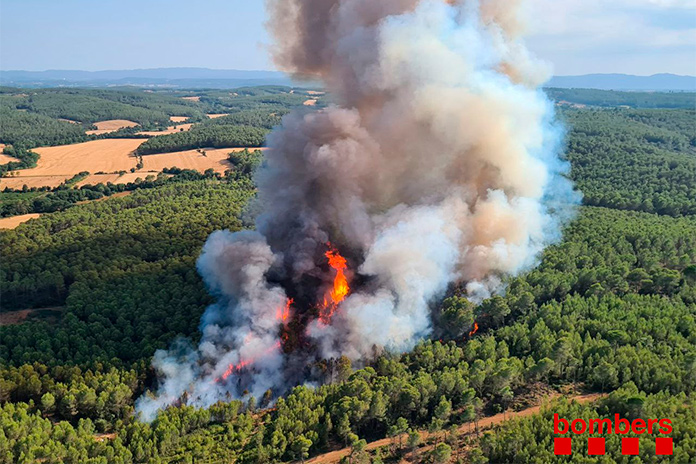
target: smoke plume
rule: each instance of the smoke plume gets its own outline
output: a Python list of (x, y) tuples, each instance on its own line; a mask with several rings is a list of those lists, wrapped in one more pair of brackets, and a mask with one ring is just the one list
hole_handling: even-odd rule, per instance
[[(271, 52), (278, 67), (302, 79), (322, 80), (335, 104), (322, 110), (293, 112), (269, 137), (265, 163), (257, 174), (261, 211), (255, 232), (216, 232), (208, 239), (197, 267), (219, 302), (208, 309), (201, 324), (202, 338), (197, 349), (179, 343), (167, 352), (157, 352), (153, 363), (160, 375), (159, 391), (142, 398), (137, 407), (150, 419), (160, 408), (181, 401), (204, 407), (224, 398), (277, 393), (310, 377), (315, 361), (344, 355), (354, 360), (366, 359), (383, 350), (405, 351), (431, 332), (431, 309), (453, 283), (464, 284), (472, 301), (478, 302), (503, 290), (504, 279), (532, 267), (545, 247), (559, 239), (561, 226), (571, 217), (578, 199), (565, 175), (567, 164), (558, 157), (564, 131), (554, 121), (554, 108), (539, 88), (549, 75), (547, 67), (531, 55), (521, 40), (524, 31), (523, 0), (268, 0), (269, 27), (276, 40)], [(333, 255), (346, 261), (328, 262)]]

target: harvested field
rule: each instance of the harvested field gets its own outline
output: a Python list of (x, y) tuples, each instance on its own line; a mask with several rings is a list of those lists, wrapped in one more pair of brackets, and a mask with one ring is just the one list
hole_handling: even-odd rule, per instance
[(188, 117), (184, 116), (171, 116), (169, 120), (175, 123), (180, 123), (189, 119)]
[[(17, 227), (21, 224), (30, 220), (40, 217), (40, 214), (33, 213), (35, 214), (29, 214), (23, 215), (4, 218), (0, 218), (0, 229), (13, 229)], [(2, 315), (0, 315), (0, 320), (2, 319)], [(1, 321), (0, 325), (3, 325)]]
[(190, 123), (186, 124), (180, 124), (168, 127), (166, 130), (160, 131), (147, 131), (139, 132), (138, 135), (156, 136), (161, 135), (166, 135), (178, 132), (190, 130), (193, 124)]
[(316, 99), (307, 99), (303, 104), (303, 105), (308, 106), (314, 106), (317, 104), (318, 100)]
[[(243, 148), (225, 148), (221, 149), (203, 149), (205, 156), (196, 150), (192, 150), (170, 153), (143, 156), (144, 171), (161, 171), (166, 168), (177, 167), (181, 169), (189, 169), (201, 172), (211, 168), (220, 173), (232, 168), (232, 166), (227, 160), (229, 153), (243, 150)], [(249, 150), (256, 150), (259, 148), (250, 148)]]
[(38, 148), (33, 150), (41, 155), (36, 168), (15, 171), (15, 176), (0, 179), (0, 185), (19, 190), (25, 183), (29, 188), (36, 187), (56, 187), (66, 180), (85, 170), (91, 173), (127, 171), (137, 166), (137, 158), (132, 155), (134, 151), (145, 139), (108, 139), (63, 146)]
[(10, 162), (15, 162), (20, 161), (20, 160), (11, 156), (0, 153), (0, 165), (9, 163)]
[[(0, 178), (0, 189), (8, 188), (16, 190), (22, 189), (25, 184), (29, 188), (35, 188), (45, 187), (54, 188), (74, 176), (58, 175), (54, 176), (50, 175), (44, 175), (40, 176), (20, 176)], [(14, 171), (18, 173), (22, 171)]]
[(214, 119), (222, 117), (229, 115), (229, 113), (225, 113), (221, 114), (207, 114), (207, 115), (210, 119)]
[(59, 118), (60, 121), (69, 122), (67, 123), (76, 124), (81, 124), (79, 123), (81, 122), (72, 120), (61, 118)]
[(19, 171), (19, 176), (55, 175), (68, 175), (73, 176), (81, 172), (86, 171), (93, 173), (98, 172), (117, 172), (123, 170), (129, 170), (137, 165), (137, 160), (132, 153), (146, 140), (142, 139), (105, 139), (70, 145), (51, 147), (46, 147), (34, 149), (40, 156), (37, 167), (32, 169)]
[(138, 126), (138, 123), (132, 121), (124, 120), (108, 120), (94, 123), (98, 130), (85, 131), (89, 135), (99, 135), (116, 131), (122, 128)]
[(192, 101), (199, 102), (201, 97), (199, 96), (189, 96), (185, 97), (183, 97), (181, 98), (188, 101)]
[(15, 162), (20, 161), (20, 160), (11, 156), (2, 154), (2, 152), (6, 146), (5, 144), (0, 143), (0, 165), (9, 163), (10, 162)]
[(310, 91), (312, 90), (305, 92), (309, 95), (311, 95), (318, 96), (325, 95), (325, 92), (321, 91)]

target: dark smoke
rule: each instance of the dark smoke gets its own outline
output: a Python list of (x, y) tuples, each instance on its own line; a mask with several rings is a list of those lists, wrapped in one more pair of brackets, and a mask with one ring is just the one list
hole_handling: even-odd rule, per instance
[[(571, 217), (578, 199), (565, 175), (568, 166), (558, 157), (563, 131), (555, 124), (553, 106), (538, 88), (548, 75), (548, 68), (530, 55), (520, 38), (523, 31), (522, 1), (348, 0), (268, 0), (269, 28), (277, 40), (271, 52), (278, 67), (301, 78), (322, 80), (337, 104), (321, 111), (292, 113), (268, 139), (267, 160), (257, 176), (262, 213), (257, 219), (257, 232), (215, 232), (206, 243), (197, 268), (220, 301), (208, 309), (201, 325), (203, 336), (198, 349), (180, 348), (157, 353), (153, 364), (161, 374), (159, 392), (141, 399), (137, 408), (149, 419), (160, 409), (179, 400), (185, 392), (186, 402), (204, 407), (224, 398), (242, 396), (244, 390), (259, 398), (268, 388), (277, 393), (306, 379), (307, 367), (319, 358), (346, 356), (360, 361), (382, 350), (406, 350), (431, 333), (430, 308), (451, 284), (464, 283), (473, 302), (503, 291), (503, 279), (532, 267), (545, 247), (559, 239), (561, 226)], [(317, 309), (334, 279), (325, 257), (329, 241), (349, 260), (351, 292), (327, 324), (319, 319)], [(280, 321), (277, 316), (290, 297), (294, 300), (290, 322)], [(286, 333), (293, 332), (293, 344), (283, 340)]]

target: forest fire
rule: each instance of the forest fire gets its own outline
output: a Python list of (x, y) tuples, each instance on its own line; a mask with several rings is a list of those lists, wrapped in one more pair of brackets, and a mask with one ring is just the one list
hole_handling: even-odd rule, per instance
[[(223, 382), (228, 379), (231, 375), (241, 372), (247, 368), (253, 365), (257, 362), (258, 358), (252, 358), (241, 361), (236, 364), (230, 364), (227, 369), (217, 380), (218, 383)], [(279, 341), (259, 357), (260, 358), (271, 354), (275, 351), (281, 349), (281, 342)]]
[(283, 324), (287, 323), (290, 316), (290, 311), (291, 307), (294, 303), (294, 299), (288, 299), (285, 306), (281, 308), (278, 309), (276, 317), (278, 321), (283, 323)]
[(477, 324), (475, 321), (473, 329), (469, 332), (469, 337), (471, 337), (478, 332), (479, 328), (478, 322)]
[(339, 304), (345, 299), (349, 292), (350, 288), (345, 273), (347, 266), (347, 262), (345, 258), (339, 254), (337, 250), (332, 248), (324, 254), (328, 260), (330, 266), (336, 273), (331, 290), (329, 290), (324, 298), (323, 304), (320, 310), (320, 319), (322, 323), (328, 325)]
[[(454, 284), (466, 290), (466, 297), (475, 305), (504, 290), (505, 276), (515, 276), (533, 266), (547, 245), (557, 242), (579, 199), (566, 175), (569, 166), (559, 155), (564, 131), (554, 122), (553, 105), (539, 89), (544, 72), (518, 40), (517, 3), (413, 0), (268, 0), (271, 33), (276, 39), (271, 51), (276, 66), (295, 77), (322, 82), (333, 103), (325, 107), (290, 112), (267, 137), (264, 159), (254, 177), (257, 187), (253, 230), (217, 231), (210, 235), (197, 262), (198, 272), (217, 299), (203, 315), (199, 347), (175, 346), (157, 352), (152, 364), (159, 374), (159, 394), (143, 397), (137, 408), (150, 420), (176, 396), (187, 395), (187, 403), (204, 407), (226, 398), (261, 397), (269, 390), (280, 393), (295, 385), (321, 381), (311, 368), (318, 361), (344, 356), (358, 364), (383, 351), (406, 352), (434, 332), (432, 308)], [(223, 371), (223, 380), (234, 374), (240, 382), (214, 382)], [(327, 241), (340, 239), (341, 253)]]

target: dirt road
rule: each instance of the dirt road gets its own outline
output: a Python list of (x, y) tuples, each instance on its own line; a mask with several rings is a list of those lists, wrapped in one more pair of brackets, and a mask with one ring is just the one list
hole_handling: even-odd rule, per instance
[[(500, 414), (480, 419), (479, 424), (479, 430), (487, 429), (512, 419), (516, 419), (531, 416), (539, 413), (543, 405), (549, 401), (561, 397), (559, 396), (553, 396), (545, 399), (542, 404), (516, 412), (509, 412), (505, 414)], [(340, 459), (350, 454), (350, 447), (320, 455), (310, 460), (306, 461), (309, 464), (329, 464), (338, 463)], [(582, 403), (592, 402), (604, 396), (604, 394), (586, 394), (567, 398)], [(389, 446), (392, 442), (393, 438), (387, 438), (369, 443), (365, 450), (373, 450), (385, 446)], [(473, 424), (464, 424), (458, 428), (458, 435), (463, 436), (473, 434)], [(432, 434), (424, 431), (420, 433), (422, 442), (428, 441)]]

